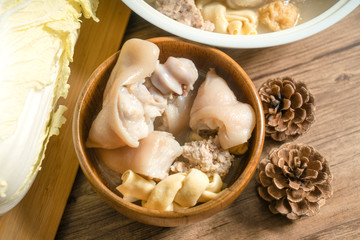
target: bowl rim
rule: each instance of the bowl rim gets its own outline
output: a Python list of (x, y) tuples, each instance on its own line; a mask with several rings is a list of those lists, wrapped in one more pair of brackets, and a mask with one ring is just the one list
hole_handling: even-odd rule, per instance
[(360, 5), (360, 0), (340, 0), (323, 13), (306, 22), (292, 28), (280, 31), (255, 35), (233, 35), (210, 32), (194, 28), (178, 22), (160, 13), (143, 0), (122, 0), (130, 9), (147, 21), (156, 26), (168, 32), (186, 39), (200, 43), (217, 47), (246, 49), (251, 48), (261, 48), (281, 45), (297, 41), (311, 36), (324, 30), (342, 19)]
[[(84, 174), (97, 193), (102, 196), (107, 203), (118, 209), (116, 203), (121, 205), (134, 212), (151, 217), (165, 218), (167, 219), (171, 218), (186, 217), (199, 214), (207, 211), (211, 209), (216, 213), (231, 203), (238, 197), (248, 184), (253, 176), (257, 167), (262, 151), (265, 139), (265, 122), (261, 100), (255, 87), (252, 81), (238, 63), (225, 53), (217, 49), (188, 41), (182, 39), (178, 37), (157, 37), (145, 40), (155, 43), (163, 41), (180, 41), (221, 55), (228, 61), (240, 72), (249, 88), (251, 88), (250, 94), (251, 98), (255, 100), (253, 104), (259, 109), (255, 127), (254, 132), (258, 133), (258, 137), (259, 141), (254, 142), (254, 153), (252, 158), (250, 158), (248, 163), (239, 177), (219, 196), (215, 199), (191, 208), (174, 211), (165, 211), (149, 209), (127, 202), (122, 198), (110, 190), (96, 175), (86, 157), (85, 149), (81, 146), (81, 138), (79, 130), (81, 126), (80, 117), (83, 107), (83, 103), (87, 93), (93, 84), (97, 82), (95, 76), (101, 72), (102, 66), (105, 66), (117, 59), (120, 50), (112, 55), (96, 68), (86, 82), (76, 102), (73, 118), (72, 127), (74, 147), (82, 170)], [(216, 205), (209, 205), (215, 201), (218, 202)], [(228, 202), (228, 204), (221, 204), (221, 202)], [(235, 192), (232, 194), (226, 194), (231, 192)], [(256, 127), (259, 130), (255, 131)]]

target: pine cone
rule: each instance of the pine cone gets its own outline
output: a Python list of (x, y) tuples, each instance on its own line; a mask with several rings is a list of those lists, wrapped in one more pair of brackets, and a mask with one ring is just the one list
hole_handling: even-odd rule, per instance
[(293, 140), (308, 130), (310, 126), (315, 120), (315, 108), (313, 95), (309, 91), (304, 83), (295, 81), (289, 77), (283, 77), (285, 78), (270, 79), (263, 84), (259, 90), (259, 94), (262, 101), (265, 117), (265, 128), (266, 136), (271, 136), (271, 138), (277, 141)]
[(257, 189), (260, 197), (269, 202), (269, 209), (274, 214), (279, 213), (287, 216), (287, 218), (294, 220), (306, 216), (312, 216), (318, 213), (321, 206), (325, 205), (325, 200), (333, 195), (331, 186), (332, 178), (327, 160), (317, 151), (313, 147), (303, 144), (285, 143), (280, 148), (272, 149), (267, 158), (262, 159), (259, 165), (259, 169), (256, 175), (256, 181), (260, 184)]

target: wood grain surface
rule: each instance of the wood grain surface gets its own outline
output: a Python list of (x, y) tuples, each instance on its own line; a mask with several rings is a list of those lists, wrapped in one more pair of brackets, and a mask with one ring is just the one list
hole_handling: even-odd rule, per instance
[(68, 96), (66, 100), (60, 100), (59, 103), (67, 106), (68, 108), (64, 115), (68, 121), (62, 127), (60, 131), (60, 135), (51, 138), (46, 151), (46, 156), (43, 162), (42, 168), (25, 198), (12, 210), (0, 218), (0, 239), (33, 239), (53, 239), (55, 236), (76, 175), (79, 164), (74, 149), (72, 139), (72, 117), (75, 103), (83, 85), (95, 68), (110, 55), (119, 48), (130, 15), (130, 11), (121, 1), (113, 0), (108, 0), (107, 5), (100, 4), (97, 15), (101, 20), (98, 24), (91, 20), (84, 19), (81, 29), (79, 38), (76, 45), (74, 57), (74, 62), (70, 65), (71, 69), (71, 74), (68, 82), (71, 86)]
[[(297, 80), (305, 82), (315, 97), (317, 119), (308, 132), (296, 140), (296, 142), (310, 144), (323, 154), (330, 163), (330, 168), (334, 176), (333, 184), (334, 194), (320, 210), (319, 215), (292, 222), (281, 216), (270, 213), (265, 202), (259, 198), (256, 192), (256, 184), (253, 178), (242, 194), (227, 208), (202, 222), (175, 228), (165, 228), (146, 225), (124, 217), (106, 204), (93, 190), (81, 171), (79, 170), (56, 236), (57, 239), (360, 239), (360, 165), (360, 95), (360, 9), (358, 8), (335, 25), (314, 36), (294, 43), (270, 48), (242, 50), (222, 49), (239, 63), (252, 79), (257, 88), (267, 79), (277, 77), (290, 76)], [(145, 22), (138, 15), (132, 14), (124, 39), (136, 37), (145, 39), (146, 38), (171, 35)], [(271, 148), (281, 145), (266, 138), (262, 157), (266, 156)]]

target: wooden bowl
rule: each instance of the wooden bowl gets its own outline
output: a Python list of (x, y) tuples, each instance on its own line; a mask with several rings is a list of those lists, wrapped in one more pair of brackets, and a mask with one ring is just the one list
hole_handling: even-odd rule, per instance
[(97, 68), (86, 83), (76, 104), (73, 121), (73, 138), (76, 151), (82, 170), (91, 184), (101, 197), (110, 205), (125, 216), (150, 225), (172, 227), (196, 222), (211, 216), (224, 208), (234, 201), (245, 188), (255, 172), (264, 142), (264, 116), (261, 101), (251, 80), (240, 66), (226, 54), (216, 49), (184, 41), (178, 38), (161, 37), (148, 40), (160, 47), (160, 62), (164, 62), (169, 56), (190, 58), (199, 70), (199, 75), (204, 77), (209, 68), (215, 68), (217, 74), (224, 78), (237, 96), (239, 100), (249, 103), (254, 108), (256, 116), (256, 125), (249, 143), (249, 149), (238, 165), (232, 167), (226, 180), (228, 187), (218, 198), (191, 208), (175, 211), (163, 211), (148, 209), (123, 200), (120, 193), (115, 189), (116, 185), (102, 168), (92, 149), (86, 148), (85, 144), (93, 120), (101, 108), (103, 93), (108, 79), (118, 57), (119, 51), (110, 57)]

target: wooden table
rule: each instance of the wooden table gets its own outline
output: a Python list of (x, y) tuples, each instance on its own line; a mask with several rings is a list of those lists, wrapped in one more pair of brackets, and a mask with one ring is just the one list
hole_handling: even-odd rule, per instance
[[(79, 169), (57, 233), (56, 239), (286, 239), (360, 239), (360, 123), (360, 7), (338, 23), (315, 36), (293, 43), (281, 46), (261, 49), (238, 50), (232, 49), (222, 49), (239, 63), (249, 75), (257, 88), (267, 79), (276, 77), (291, 76), (296, 80), (304, 81), (315, 97), (317, 119), (308, 132), (295, 141), (312, 145), (328, 159), (334, 177), (333, 184), (334, 194), (321, 209), (319, 215), (294, 222), (289, 221), (281, 216), (271, 214), (265, 202), (259, 198), (256, 192), (256, 183), (253, 179), (242, 194), (228, 207), (214, 216), (199, 223), (175, 228), (164, 228), (145, 225), (123, 216), (104, 203), (91, 187), (81, 170)], [(171, 35), (151, 25), (135, 14), (131, 14), (124, 40), (135, 37), (144, 39), (159, 36)], [(281, 146), (267, 139), (265, 143), (262, 157), (266, 156), (271, 148)]]

